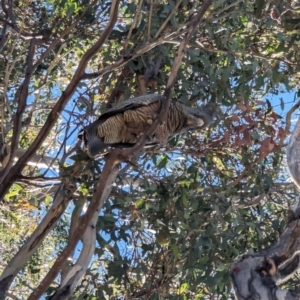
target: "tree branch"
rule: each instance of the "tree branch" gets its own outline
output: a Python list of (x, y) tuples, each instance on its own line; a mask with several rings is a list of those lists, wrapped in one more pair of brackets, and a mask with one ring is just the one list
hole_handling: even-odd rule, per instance
[(178, 0), (176, 3), (176, 4), (164, 22), (159, 29), (155, 35), (155, 38), (158, 38), (161, 34), (170, 20), (173, 15), (176, 11), (183, 1), (184, 0)]
[[(9, 288), (12, 282), (17, 274), (24, 266), (27, 262), (30, 257), (34, 254), (45, 238), (55, 225), (57, 221), (63, 213), (70, 199), (69, 197), (64, 197), (61, 193), (61, 191), (69, 191), (70, 189), (63, 184), (60, 189), (58, 189), (54, 198), (53, 203), (46, 215), (30, 237), (23, 245), (17, 253), (6, 267), (0, 277), (0, 299), (5, 299)], [(72, 195), (73, 191), (69, 194)]]
[(26, 107), (27, 100), (30, 81), (33, 69), (33, 60), (35, 52), (35, 40), (31, 40), (27, 57), (26, 62), (27, 67), (26, 68), (24, 82), (17, 91), (15, 98), (18, 105), (17, 111), (14, 120), (12, 140), (11, 144), (11, 148), (8, 161), (6, 166), (0, 173), (0, 183), (6, 177), (12, 165), (15, 154), (19, 144), (19, 141), (22, 128), (22, 117)]
[[(72, 212), (70, 226), (68, 236), (68, 240), (69, 242), (72, 238), (78, 226), (80, 220), (80, 216), (83, 208), (86, 203), (86, 197), (82, 198), (81, 197), (76, 201), (74, 201), (74, 206), (75, 206)], [(61, 282), (64, 282), (66, 277), (67, 277), (70, 272), (71, 267), (72, 268), (71, 264), (68, 259), (63, 266), (62, 265), (60, 276), (61, 274)], [(73, 251), (70, 256), (73, 256), (74, 254), (75, 249), (73, 249)]]
[(150, 0), (149, 7), (150, 5), (149, 12), (148, 24), (147, 33), (147, 40), (149, 41), (151, 37), (151, 24), (152, 20), (153, 4), (153, 0)]
[(283, 58), (273, 57), (268, 57), (256, 52), (253, 52), (251, 49), (251, 52), (243, 51), (236, 51), (224, 50), (212, 48), (210, 48), (204, 45), (199, 41), (195, 41), (196, 45), (192, 44), (191, 46), (196, 47), (204, 51), (209, 52), (216, 53), (229, 54), (235, 56), (243, 56), (247, 55), (250, 57), (254, 57), (265, 60), (269, 62), (272, 61), (276, 61), (283, 62), (289, 65), (299, 66), (300, 64), (296, 62), (297, 63), (292, 62), (288, 60), (284, 57)]
[[(300, 106), (300, 101), (299, 101), (287, 112), (286, 117), (286, 122), (285, 133), (285, 137), (289, 134), (291, 123), (291, 119), (292, 115)], [(283, 137), (280, 141), (279, 145), (282, 147), (284, 143), (285, 138)], [(294, 127), (297, 128), (297, 127), (298, 126)]]
[[(61, 284), (53, 296), (48, 299), (51, 300), (65, 300), (69, 299), (78, 283), (82, 277), (85, 273), (88, 267), (95, 250), (96, 232), (96, 228), (99, 212), (111, 192), (115, 178), (119, 173), (118, 167), (113, 171), (117, 174), (112, 174), (108, 180), (107, 187), (102, 194), (100, 199), (98, 208), (90, 220), (88, 226), (81, 239), (83, 244), (80, 255), (76, 262), (76, 264), (72, 266), (62, 280)], [(71, 238), (73, 239), (74, 232)]]
[[(295, 300), (300, 298), (300, 291), (284, 290), (280, 289), (279, 285), (285, 282), (299, 270), (300, 264), (300, 201), (289, 210), (289, 218), (285, 229), (277, 243), (269, 249), (253, 255), (243, 255), (236, 260), (233, 264), (230, 273), (231, 280), (237, 300), (252, 299), (254, 294), (256, 299), (273, 300)], [(294, 182), (300, 189), (300, 118), (296, 125), (288, 146), (287, 153), (287, 163)]]
[(109, 97), (107, 101), (107, 108), (111, 108), (112, 107), (112, 103), (118, 102), (120, 98), (124, 92), (121, 88), (120, 85), (121, 85), (123, 81), (127, 81), (128, 79), (132, 78), (134, 74), (133, 73), (127, 64), (121, 71), (118, 77), (115, 85), (111, 92)]
[(300, 190), (300, 118), (299, 118), (295, 126), (293, 134), (291, 136), (289, 144), (287, 148), (287, 158), (288, 156), (287, 163), (288, 167), (291, 174), (292, 179), (299, 190)]
[(299, 202), (295, 210), (290, 210), (291, 218), (287, 225), (285, 230), (280, 239), (274, 246), (267, 250), (253, 255), (243, 255), (236, 260), (233, 264), (230, 272), (230, 276), (237, 300), (252, 299), (252, 295), (256, 295), (257, 299), (272, 300), (295, 300), (299, 299), (300, 291), (282, 290), (277, 286), (290, 278), (299, 269), (300, 255), (300, 248), (299, 244), (300, 238), (300, 227), (299, 216), (300, 209)]
[(84, 54), (80, 62), (76, 71), (69, 84), (49, 114), (46, 120), (44, 125), (38, 134), (36, 138), (25, 153), (10, 170), (6, 177), (2, 177), (0, 191), (0, 199), (2, 199), (10, 187), (12, 183), (16, 180), (28, 161), (40, 146), (49, 133), (51, 129), (54, 125), (58, 118), (60, 113), (64, 108), (67, 103), (72, 96), (76, 89), (78, 85), (84, 77), (85, 73), (85, 69), (87, 65), (90, 60), (101, 48), (110, 34), (112, 30), (117, 19), (118, 13), (118, 7), (120, 0), (113, 0), (111, 5), (110, 18), (101, 36), (97, 42)]
[[(31, 158), (27, 163), (27, 165), (34, 166), (40, 168), (51, 168), (58, 170), (59, 167), (56, 161), (55, 162), (55, 158), (38, 154), (34, 154)], [(15, 150), (15, 153), (14, 160), (18, 160), (26, 151), (26, 150), (19, 148)], [(3, 167), (7, 166), (8, 161), (8, 157), (4, 157), (4, 158), (1, 163)], [(11, 151), (9, 146), (7, 146), (8, 153)]]
[(101, 174), (97, 187), (89, 206), (86, 212), (83, 216), (71, 241), (70, 240), (65, 248), (58, 257), (56, 261), (52, 267), (36, 289), (33, 292), (29, 297), (28, 300), (32, 300), (39, 299), (55, 278), (59, 272), (63, 263), (64, 263), (71, 253), (86, 230), (89, 223), (95, 214), (99, 214), (105, 200), (106, 191), (109, 190), (111, 183), (115, 181), (119, 171), (118, 166), (120, 162), (116, 154), (121, 150), (117, 149), (109, 156)]
[(140, 0), (139, 3), (139, 4), (135, 12), (135, 17), (132, 23), (127, 36), (124, 46), (124, 55), (126, 52), (126, 48), (127, 50), (128, 45), (133, 29), (136, 27), (138, 18), (141, 12), (141, 8), (143, 3), (143, 0)]
[(144, 146), (149, 136), (153, 135), (159, 125), (164, 122), (167, 116), (168, 111), (171, 100), (171, 91), (176, 79), (179, 68), (187, 45), (194, 31), (199, 24), (208, 8), (212, 2), (211, 0), (206, 0), (203, 4), (200, 10), (196, 16), (192, 19), (188, 26), (187, 31), (179, 46), (169, 78), (166, 87), (164, 94), (165, 98), (165, 102), (163, 104), (158, 118), (155, 120), (147, 131), (137, 142), (132, 148), (126, 149), (123, 150), (123, 161), (129, 161), (133, 157), (139, 154)]
[(123, 66), (128, 62), (141, 55), (162, 44), (170, 43), (173, 44), (179, 44), (179, 42), (173, 40), (181, 36), (186, 33), (188, 29), (192, 22), (190, 21), (189, 21), (184, 24), (178, 28), (178, 30), (171, 33), (166, 33), (163, 37), (159, 38), (155, 38), (150, 41), (152, 42), (148, 42), (143, 45), (143, 46), (136, 50), (128, 56), (124, 56), (114, 63), (107, 66), (102, 69), (101, 71), (92, 73), (88, 73), (83, 76), (83, 79), (93, 79), (104, 75), (114, 70)]

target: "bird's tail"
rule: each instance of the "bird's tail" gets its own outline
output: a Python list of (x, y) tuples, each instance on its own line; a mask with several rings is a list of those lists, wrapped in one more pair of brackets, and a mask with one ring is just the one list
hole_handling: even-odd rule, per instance
[(97, 126), (94, 126), (94, 124), (90, 124), (92, 125), (87, 126), (81, 130), (79, 134), (78, 133), (78, 138), (82, 140), (83, 141), (86, 148), (90, 157), (94, 157), (102, 153), (105, 149), (105, 145), (101, 138), (100, 139), (97, 135)]

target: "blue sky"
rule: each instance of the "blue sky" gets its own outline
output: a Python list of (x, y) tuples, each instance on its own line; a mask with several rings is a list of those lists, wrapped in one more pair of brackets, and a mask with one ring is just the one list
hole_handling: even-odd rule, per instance
[[(296, 89), (290, 92), (286, 92), (278, 94), (279, 95), (269, 94), (265, 95), (262, 99), (264, 102), (267, 98), (270, 101), (276, 113), (285, 119), (287, 113), (298, 100), (295, 96)], [(83, 113), (76, 108), (74, 109), (74, 104), (71, 100), (67, 106), (66, 105), (66, 110), (73, 111), (77, 114)], [(70, 143), (74, 143), (75, 140), (76, 142), (77, 134), (80, 128), (77, 128), (78, 130), (73, 133), (69, 139)], [(78, 258), (82, 246), (81, 242), (77, 245), (75, 253), (74, 259)], [(122, 249), (126, 248), (128, 246), (123, 242), (118, 242), (118, 246), (120, 250), (120, 253), (122, 253)], [(298, 111), (296, 111), (292, 118), (293, 122), (292, 123), (292, 127), (297, 119)], [(103, 232), (101, 234), (105, 240), (109, 240), (111, 237)], [(70, 214), (75, 206), (71, 205), (68, 208), (67, 213)], [(48, 171), (45, 176), (57, 176), (53, 172)], [(69, 114), (64, 111), (63, 116), (64, 118), (68, 118)], [(72, 124), (73, 130), (78, 124)], [(285, 104), (282, 110), (282, 102)], [(75, 94), (74, 97), (78, 97), (79, 96)], [(63, 134), (61, 138), (63, 140)], [(95, 259), (95, 256), (92, 258)], [(45, 299), (44, 297), (41, 299)]]

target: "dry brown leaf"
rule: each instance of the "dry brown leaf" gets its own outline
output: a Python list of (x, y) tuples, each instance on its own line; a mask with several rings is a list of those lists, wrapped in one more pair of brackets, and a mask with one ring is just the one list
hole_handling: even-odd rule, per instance
[(263, 105), (263, 107), (266, 103), (267, 102), (260, 100), (258, 100), (256, 101), (257, 105)]
[(240, 103), (237, 105), (237, 108), (244, 112), (248, 111), (247, 110), (247, 108), (244, 104)]
[(240, 118), (236, 115), (232, 115), (231, 117), (231, 121), (235, 122), (233, 121), (235, 121), (239, 122), (240, 120)]
[(230, 139), (230, 131), (228, 131), (230, 130), (226, 131), (224, 135), (224, 139), (226, 143), (229, 143)]
[(251, 117), (246, 115), (246, 116), (243, 117), (245, 121), (252, 125), (254, 122), (252, 118)]
[(261, 160), (265, 158), (267, 155), (271, 153), (275, 146), (275, 144), (271, 137), (267, 137), (261, 142), (260, 155), (259, 159)]
[(245, 145), (250, 146), (251, 146), (252, 143), (251, 138), (249, 131), (244, 131), (243, 134), (243, 141), (245, 141)]
[(247, 113), (248, 112), (252, 112), (255, 110), (252, 108), (253, 107), (248, 104), (246, 104)]
[(286, 130), (281, 127), (278, 128), (277, 138), (281, 139), (286, 137), (287, 135)]

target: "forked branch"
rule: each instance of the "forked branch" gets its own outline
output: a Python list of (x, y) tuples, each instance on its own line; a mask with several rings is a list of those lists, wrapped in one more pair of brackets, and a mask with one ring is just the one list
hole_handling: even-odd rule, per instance
[(80, 62), (76, 71), (67, 87), (49, 114), (46, 120), (44, 125), (26, 152), (17, 162), (12, 168), (8, 170), (7, 176), (2, 176), (0, 182), (0, 200), (4, 197), (11, 185), (11, 183), (15, 181), (24, 168), (27, 162), (36, 152), (36, 151), (41, 145), (45, 138), (49, 133), (57, 120), (61, 112), (74, 93), (78, 85), (84, 77), (86, 67), (90, 60), (101, 48), (107, 39), (111, 32), (117, 20), (118, 12), (118, 8), (120, 0), (113, 0), (111, 4), (110, 18), (102, 34), (99, 39), (83, 56)]
[[(56, 193), (54, 197), (53, 203), (45, 216), (42, 221), (30, 237), (24, 244), (16, 254), (4, 270), (0, 277), (0, 299), (5, 299), (10, 286), (12, 282), (18, 273), (24, 266), (37, 249), (42, 243), (46, 237), (56, 224), (59, 219), (63, 213), (69, 201), (71, 200), (71, 195), (73, 194), (74, 190), (62, 184)], [(66, 192), (70, 197), (64, 197), (61, 192), (62, 190)]]
[(9, 155), (9, 159), (7, 164), (3, 171), (0, 174), (0, 183), (6, 177), (12, 165), (13, 160), (15, 155), (15, 153), (18, 147), (21, 132), (22, 124), (22, 117), (25, 110), (27, 101), (29, 86), (33, 69), (33, 61), (35, 53), (35, 40), (31, 40), (27, 56), (26, 63), (26, 71), (24, 80), (22, 84), (17, 91), (15, 97), (18, 104), (16, 115), (14, 119), (13, 133), (11, 145), (11, 150)]
[[(59, 116), (59, 114), (65, 106), (75, 91), (78, 85), (82, 79), (87, 65), (90, 60), (101, 48), (110, 34), (116, 22), (118, 14), (118, 8), (120, 0), (113, 0), (111, 4), (110, 18), (99, 40), (84, 54), (74, 75), (66, 89), (62, 94), (50, 113), (44, 125), (36, 138), (23, 156), (21, 156), (14, 166), (10, 168), (8, 166), (3, 171), (2, 175), (7, 173), (7, 176), (1, 176), (0, 199), (4, 199), (3, 198), (13, 182), (17, 179), (26, 164), (35, 153), (42, 143), (45, 138), (49, 133)], [(28, 242), (21, 249), (3, 273), (0, 279), (0, 299), (4, 298), (15, 276), (32, 255), (61, 215), (64, 210), (62, 204), (64, 200), (60, 200), (57, 208), (54, 212), (50, 210), (49, 215), (50, 219), (45, 217)], [(24, 105), (28, 92), (28, 87), (33, 64), (33, 58), (34, 40), (31, 40), (32, 45), (29, 52), (27, 65), (28, 69), (28, 74), (26, 74), (24, 82), (24, 87), (20, 89), (20, 97), (23, 102), (19, 104), (18, 112), (22, 114)], [(30, 299), (38, 299), (41, 297), (36, 295), (41, 295), (52, 281), (51, 279), (50, 283), (46, 281), (35, 290)], [(15, 127), (18, 131), (21, 119), (21, 114), (16, 121)], [(99, 191), (95, 195), (94, 201), (98, 200)], [(18, 138), (15, 137), (15, 144), (18, 145)], [(83, 230), (77, 241), (75, 246), (85, 230)], [(85, 222), (85, 229), (86, 229), (87, 222)], [(42, 224), (46, 225), (45, 229)], [(44, 231), (40, 232), (43, 227)], [(106, 178), (108, 179), (110, 172)], [(60, 260), (60, 266), (62, 265)]]
[(186, 34), (180, 44), (168, 82), (164, 93), (166, 100), (163, 104), (159, 116), (146, 133), (131, 150), (126, 150), (114, 149), (109, 155), (100, 177), (97, 188), (89, 206), (80, 223), (74, 235), (72, 240), (69, 241), (66, 247), (59, 256), (50, 270), (40, 284), (30, 296), (27, 300), (39, 299), (58, 274), (62, 265), (72, 252), (74, 248), (85, 232), (90, 221), (96, 213), (98, 214), (106, 199), (105, 194), (110, 185), (111, 182), (114, 182), (118, 173), (118, 167), (120, 162), (129, 160), (140, 153), (147, 139), (166, 118), (171, 98), (171, 90), (175, 82), (178, 70), (181, 64), (185, 49), (188, 42), (194, 31), (202, 19), (205, 13), (211, 4), (212, 0), (208, 0), (204, 2), (198, 14), (194, 17), (190, 23)]
[[(65, 300), (69, 299), (72, 295), (75, 288), (82, 277), (85, 273), (88, 267), (93, 255), (95, 250), (96, 232), (96, 226), (99, 214), (100, 208), (108, 197), (111, 191), (115, 179), (119, 172), (119, 168), (115, 168), (106, 183), (107, 187), (102, 194), (100, 201), (98, 201), (100, 207), (95, 211), (93, 216), (89, 221), (87, 228), (83, 235), (81, 239), (82, 243), (82, 248), (79, 256), (75, 263), (68, 271), (64, 276), (61, 283), (59, 287), (56, 291), (48, 300)], [(69, 240), (73, 239), (74, 231)], [(78, 225), (76, 229), (77, 232)]]
[(123, 156), (123, 160), (128, 161), (133, 157), (139, 155), (143, 148), (149, 136), (153, 135), (159, 125), (163, 123), (166, 119), (169, 107), (171, 100), (171, 92), (173, 87), (176, 80), (177, 74), (183, 58), (185, 51), (187, 45), (194, 31), (201, 21), (205, 13), (208, 9), (212, 2), (211, 0), (206, 0), (203, 4), (199, 12), (194, 17), (189, 24), (187, 31), (180, 44), (172, 68), (166, 87), (164, 94), (165, 100), (161, 108), (159, 116), (153, 123), (144, 135), (137, 142), (134, 147), (124, 150), (122, 156)]
[[(285, 229), (279, 240), (274, 246), (267, 250), (253, 255), (244, 255), (239, 258), (233, 263), (230, 274), (231, 281), (234, 288), (235, 296), (237, 300), (255, 299), (274, 300), (295, 300), (300, 298), (300, 290), (283, 290), (278, 286), (285, 282), (299, 270), (300, 264), (300, 200), (296, 205), (289, 210), (289, 218)], [(291, 136), (287, 151), (287, 162), (293, 180), (297, 187), (300, 188), (300, 119), (299, 119)]]
[(47, 274), (41, 282), (39, 286), (35, 289), (28, 299), (28, 300), (39, 299), (55, 278), (60, 270), (63, 264), (72, 252), (76, 245), (83, 235), (86, 230), (89, 223), (93, 218), (94, 214), (99, 214), (101, 208), (105, 200), (105, 194), (107, 190), (109, 190), (111, 183), (114, 182), (118, 174), (118, 164), (119, 162), (117, 156), (110, 156), (107, 161), (103, 170), (100, 177), (97, 188), (95, 192), (88, 208), (86, 212), (82, 217), (81, 221), (77, 228), (72, 239), (68, 241), (68, 244), (58, 257), (54, 264)]

